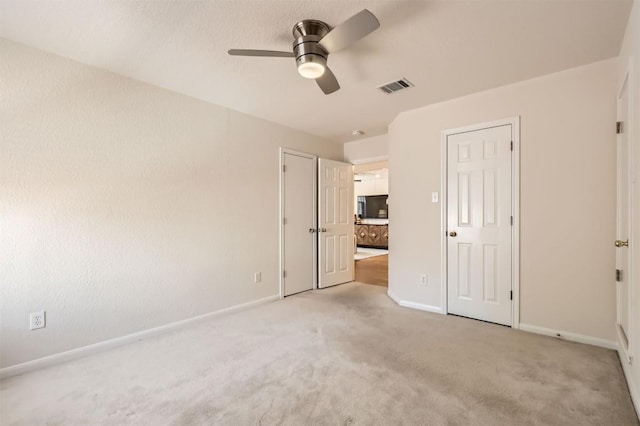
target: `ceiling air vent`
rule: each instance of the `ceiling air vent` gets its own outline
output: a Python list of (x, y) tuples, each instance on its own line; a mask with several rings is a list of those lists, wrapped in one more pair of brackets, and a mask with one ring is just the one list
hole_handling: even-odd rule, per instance
[(405, 78), (403, 78), (400, 80), (391, 82), (384, 85), (378, 87), (378, 89), (382, 91), (387, 94), (390, 94), (402, 90), (415, 86)]

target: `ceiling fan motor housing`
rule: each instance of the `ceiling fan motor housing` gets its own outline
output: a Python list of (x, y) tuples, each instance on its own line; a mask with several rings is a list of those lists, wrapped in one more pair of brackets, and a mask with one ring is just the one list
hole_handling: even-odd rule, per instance
[(325, 66), (328, 54), (318, 43), (331, 29), (328, 24), (318, 20), (304, 20), (295, 24), (292, 30), (293, 35), (295, 39), (293, 43), (293, 49), (296, 59), (297, 66), (306, 63), (318, 63)]

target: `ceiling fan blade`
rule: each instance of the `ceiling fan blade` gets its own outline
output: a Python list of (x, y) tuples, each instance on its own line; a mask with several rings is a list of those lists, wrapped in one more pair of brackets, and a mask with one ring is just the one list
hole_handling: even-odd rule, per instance
[(380, 24), (377, 18), (367, 9), (363, 10), (349, 18), (344, 22), (333, 29), (319, 41), (320, 46), (325, 49), (329, 54), (340, 50), (352, 44), (379, 28)]
[(269, 57), (294, 57), (293, 52), (276, 51), (266, 50), (244, 49), (229, 49), (228, 52), (229, 55), (240, 56), (246, 56)]
[(316, 82), (322, 91), (327, 95), (332, 93), (340, 89), (340, 86), (335, 76), (329, 68), (325, 66), (325, 70), (322, 76), (316, 79)]

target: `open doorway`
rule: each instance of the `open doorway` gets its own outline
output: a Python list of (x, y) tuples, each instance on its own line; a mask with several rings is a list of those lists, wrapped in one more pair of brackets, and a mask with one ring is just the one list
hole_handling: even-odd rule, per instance
[[(280, 173), (280, 296), (284, 297), (313, 289), (318, 289), (353, 281), (354, 277), (354, 235), (352, 193), (353, 195), (353, 169), (351, 164), (317, 157), (316, 155), (297, 151), (286, 148), (280, 148)], [(256, 273), (254, 280), (260, 282), (260, 273)]]
[(355, 240), (356, 246), (354, 255), (355, 263), (355, 280), (359, 282), (388, 287), (389, 213), (388, 197), (389, 193), (389, 172), (387, 160), (378, 162), (354, 165), (354, 204)]

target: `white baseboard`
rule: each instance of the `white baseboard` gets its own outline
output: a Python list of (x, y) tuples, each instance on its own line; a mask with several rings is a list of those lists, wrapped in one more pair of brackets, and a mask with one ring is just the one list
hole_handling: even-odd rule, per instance
[(388, 289), (387, 294), (396, 304), (400, 304), (400, 299), (393, 293), (389, 290)]
[(519, 328), (520, 330), (534, 333), (553, 337), (574, 342), (582, 343), (614, 350), (618, 349), (618, 344), (614, 341), (583, 335), (575, 333), (552, 329), (537, 326), (523, 323), (519, 323)]
[(387, 293), (390, 298), (399, 305), (401, 306), (419, 310), (435, 313), (443, 314), (443, 311), (441, 307), (402, 300), (400, 299), (389, 290), (388, 289)]
[(51, 366), (96, 353), (172, 331), (212, 318), (216, 316), (241, 310), (267, 303), (280, 299), (280, 294), (233, 306), (216, 311), (149, 329), (93, 344), (19, 364), (0, 369), (0, 379), (26, 373), (38, 369)]
[[(618, 350), (618, 346), (616, 342), (598, 338), (565, 331), (550, 329), (529, 324), (519, 323), (520, 330), (553, 337), (565, 340), (592, 345), (614, 350)], [(443, 314), (443, 310), (441, 307), (402, 300), (388, 289), (387, 294), (394, 302), (401, 306), (430, 312)]]
[(623, 370), (626, 380), (632, 401), (636, 411), (636, 413), (640, 420), (640, 394), (638, 390), (637, 386), (633, 379), (630, 363), (623, 350), (619, 350), (618, 352)]

